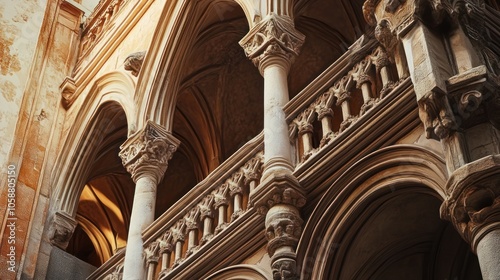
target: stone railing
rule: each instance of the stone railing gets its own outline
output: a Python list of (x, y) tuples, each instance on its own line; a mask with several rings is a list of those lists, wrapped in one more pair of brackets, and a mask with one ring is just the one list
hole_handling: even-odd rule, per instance
[[(389, 55), (374, 38), (369, 39), (362, 37), (348, 51), (294, 98), (285, 107), (290, 127), (291, 139), (294, 143), (297, 156), (297, 168), (307, 161), (312, 159), (316, 153), (324, 149), (332, 149), (336, 138), (355, 128), (355, 123), (363, 120), (370, 110), (376, 110), (378, 104), (399, 85), (408, 85), (408, 72), (403, 54)], [(260, 182), (263, 160), (263, 136), (262, 134), (234, 154), (159, 218), (144, 232), (147, 279), (170, 279), (174, 270), (184, 262), (196, 257), (198, 251), (205, 246), (211, 246), (211, 240), (218, 235), (225, 235), (224, 229), (229, 226), (241, 216), (252, 210), (248, 195)], [(95, 271), (88, 279), (121, 279), (123, 263), (123, 251)]]
[[(404, 58), (396, 57), (388, 52), (373, 39), (369, 40), (361, 38), (350, 50), (319, 77), (312, 84), (330, 74), (333, 78), (315, 90), (307, 88), (289, 103), (286, 109), (290, 126), (290, 133), (292, 141), (296, 147), (298, 165), (306, 161), (338, 136), (345, 132), (367, 112), (377, 106), (377, 104), (403, 80), (408, 77), (405, 67), (397, 67), (395, 61), (404, 61)], [(310, 91), (306, 101), (302, 99), (305, 91)], [(294, 104), (298, 107), (293, 109)]]
[(80, 46), (79, 57), (85, 56), (89, 50), (93, 47), (98, 40), (103, 32), (113, 19), (127, 0), (101, 0), (92, 13), (82, 24), (82, 35)]
[[(248, 143), (201, 182), (160, 217), (144, 232), (146, 264), (147, 279), (155, 279), (162, 278), (169, 274), (171, 270), (183, 263), (186, 259), (195, 257), (197, 251), (204, 246), (210, 246), (210, 241), (218, 235), (223, 234), (224, 230), (245, 213), (250, 210), (249, 193), (259, 184), (262, 171), (263, 157), (263, 145), (262, 134), (255, 139)], [(124, 257), (122, 252), (119, 256), (113, 256), (111, 265), (106, 265), (109, 261), (95, 271), (88, 279), (121, 279)]]

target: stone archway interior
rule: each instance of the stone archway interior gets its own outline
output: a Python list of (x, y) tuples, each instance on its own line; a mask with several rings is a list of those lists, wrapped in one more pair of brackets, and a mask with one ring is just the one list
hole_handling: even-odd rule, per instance
[(403, 279), (412, 280), (435, 279), (465, 279), (469, 280), (482, 279), (477, 258), (470, 250), (466, 243), (462, 240), (451, 225), (439, 218), (439, 209), (441, 202), (432, 195), (419, 193), (395, 191), (368, 206), (352, 228), (348, 229), (347, 236), (349, 240), (331, 247), (345, 251), (343, 260), (335, 259), (337, 263), (329, 274), (332, 279)]

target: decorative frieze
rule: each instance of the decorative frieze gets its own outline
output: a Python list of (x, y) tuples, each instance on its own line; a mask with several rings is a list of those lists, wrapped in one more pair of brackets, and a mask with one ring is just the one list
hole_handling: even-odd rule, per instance
[(146, 173), (159, 183), (161, 180), (168, 166), (168, 162), (172, 157), (180, 142), (161, 126), (150, 121), (148, 121), (144, 129), (129, 137), (120, 148), (121, 150), (119, 154), (126, 169), (132, 175), (132, 179), (137, 182), (138, 178)]

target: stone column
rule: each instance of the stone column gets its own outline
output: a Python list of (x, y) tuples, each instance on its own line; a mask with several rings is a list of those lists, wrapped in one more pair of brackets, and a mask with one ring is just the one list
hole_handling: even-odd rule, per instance
[(271, 259), (274, 280), (289, 279), (298, 279), (296, 264), (296, 246), (301, 234), (303, 221), (300, 217), (299, 208), (305, 204), (305, 198), (299, 183), (292, 173), (293, 168), (288, 126), (283, 108), (289, 100), (287, 80), (288, 73), (293, 60), (298, 54), (305, 37), (295, 29), (290, 13), (275, 13), (272, 7), (287, 6), (288, 1), (283, 1), (282, 5), (271, 5), (274, 1), (268, 1), (269, 5), (268, 15), (251, 30), (240, 42), (247, 55), (259, 69), (264, 78), (264, 170), (260, 185), (255, 188), (250, 194), (250, 199), (261, 214), (265, 215), (266, 236), (268, 240), (268, 253)]
[(179, 145), (179, 141), (162, 127), (152, 122), (148, 121), (145, 128), (127, 139), (122, 146), (119, 154), (126, 169), (132, 176), (132, 178), (136, 185), (130, 223), (125, 257), (124, 266), (124, 274), (123, 279), (145, 279), (145, 265), (143, 261), (143, 248), (142, 231), (153, 222), (154, 216), (156, 197), (156, 189), (158, 184), (161, 180), (168, 166), (168, 162)]
[(265, 153), (263, 179), (275, 171), (282, 172), (290, 172), (293, 168), (291, 162), (291, 147), (288, 126), (283, 108), (289, 100), (289, 96), (287, 80), (289, 69), (294, 59), (298, 54), (305, 37), (304, 35), (295, 30), (293, 20), (287, 16), (281, 16), (271, 13), (254, 27), (240, 42), (247, 55), (259, 69), (264, 78), (264, 139)]
[(475, 252), (478, 256), (480, 266), (484, 280), (500, 279), (500, 155), (494, 155), (475, 161), (460, 168), (455, 171), (450, 178), (447, 185), (447, 190), (449, 194), (448, 198), (441, 207), (441, 216), (445, 219), (450, 220), (461, 235), (471, 246), (473, 252)]

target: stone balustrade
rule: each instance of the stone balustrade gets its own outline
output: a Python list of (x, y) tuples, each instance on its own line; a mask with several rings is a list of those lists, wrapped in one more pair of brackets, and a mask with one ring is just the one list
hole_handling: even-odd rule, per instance
[[(210, 246), (210, 241), (218, 235), (222, 234), (226, 228), (243, 214), (251, 209), (251, 205), (249, 201), (249, 193), (259, 184), (262, 172), (263, 156), (262, 135), (257, 137), (257, 141), (248, 143), (236, 154), (216, 169), (211, 175), (194, 187), (190, 192), (156, 220), (144, 234), (144, 257), (147, 279), (155, 279), (162, 278), (169, 274), (171, 270), (183, 263), (188, 258), (194, 256), (202, 246)], [(88, 279), (121, 279), (124, 257), (122, 253), (112, 257), (112, 267), (106, 263), (93, 273)], [(187, 205), (179, 209), (183, 205)]]
[[(372, 47), (363, 50), (359, 50), (355, 60), (352, 55), (342, 57), (335, 63), (344, 66), (341, 72), (326, 87), (327, 89), (318, 90), (312, 101), (304, 104), (305, 108), (300, 108), (295, 115), (289, 115), (290, 123), (289, 127), (292, 141), (296, 146), (298, 164), (305, 162), (339, 135), (347, 130), (366, 113), (373, 108), (403, 80), (409, 76), (402, 65), (397, 66), (397, 61), (403, 60), (387, 52), (384, 47), (376, 43), (368, 44)], [(365, 56), (359, 54), (367, 53)]]
[[(368, 115), (370, 110), (376, 110), (378, 104), (399, 87), (408, 87), (409, 72), (405, 64), (404, 54), (397, 52), (390, 54), (373, 38), (368, 39), (363, 37), (356, 42), (345, 55), (341, 57), (285, 106), (292, 140), (295, 144), (296, 168), (323, 149), (334, 149), (334, 139), (341, 134), (349, 133), (355, 122), (361, 122)], [(249, 198), (249, 193), (257, 187), (261, 179), (263, 167), (263, 138), (261, 134), (243, 147), (155, 221), (144, 233), (144, 263), (148, 279), (170, 279), (176, 268), (190, 258), (195, 258), (197, 251), (204, 246), (211, 246), (211, 240), (217, 236), (225, 234), (225, 229), (232, 223), (249, 211), (253, 211), (253, 215), (258, 215)], [(91, 275), (88, 279), (120, 279), (123, 268), (123, 253), (118, 253)]]

